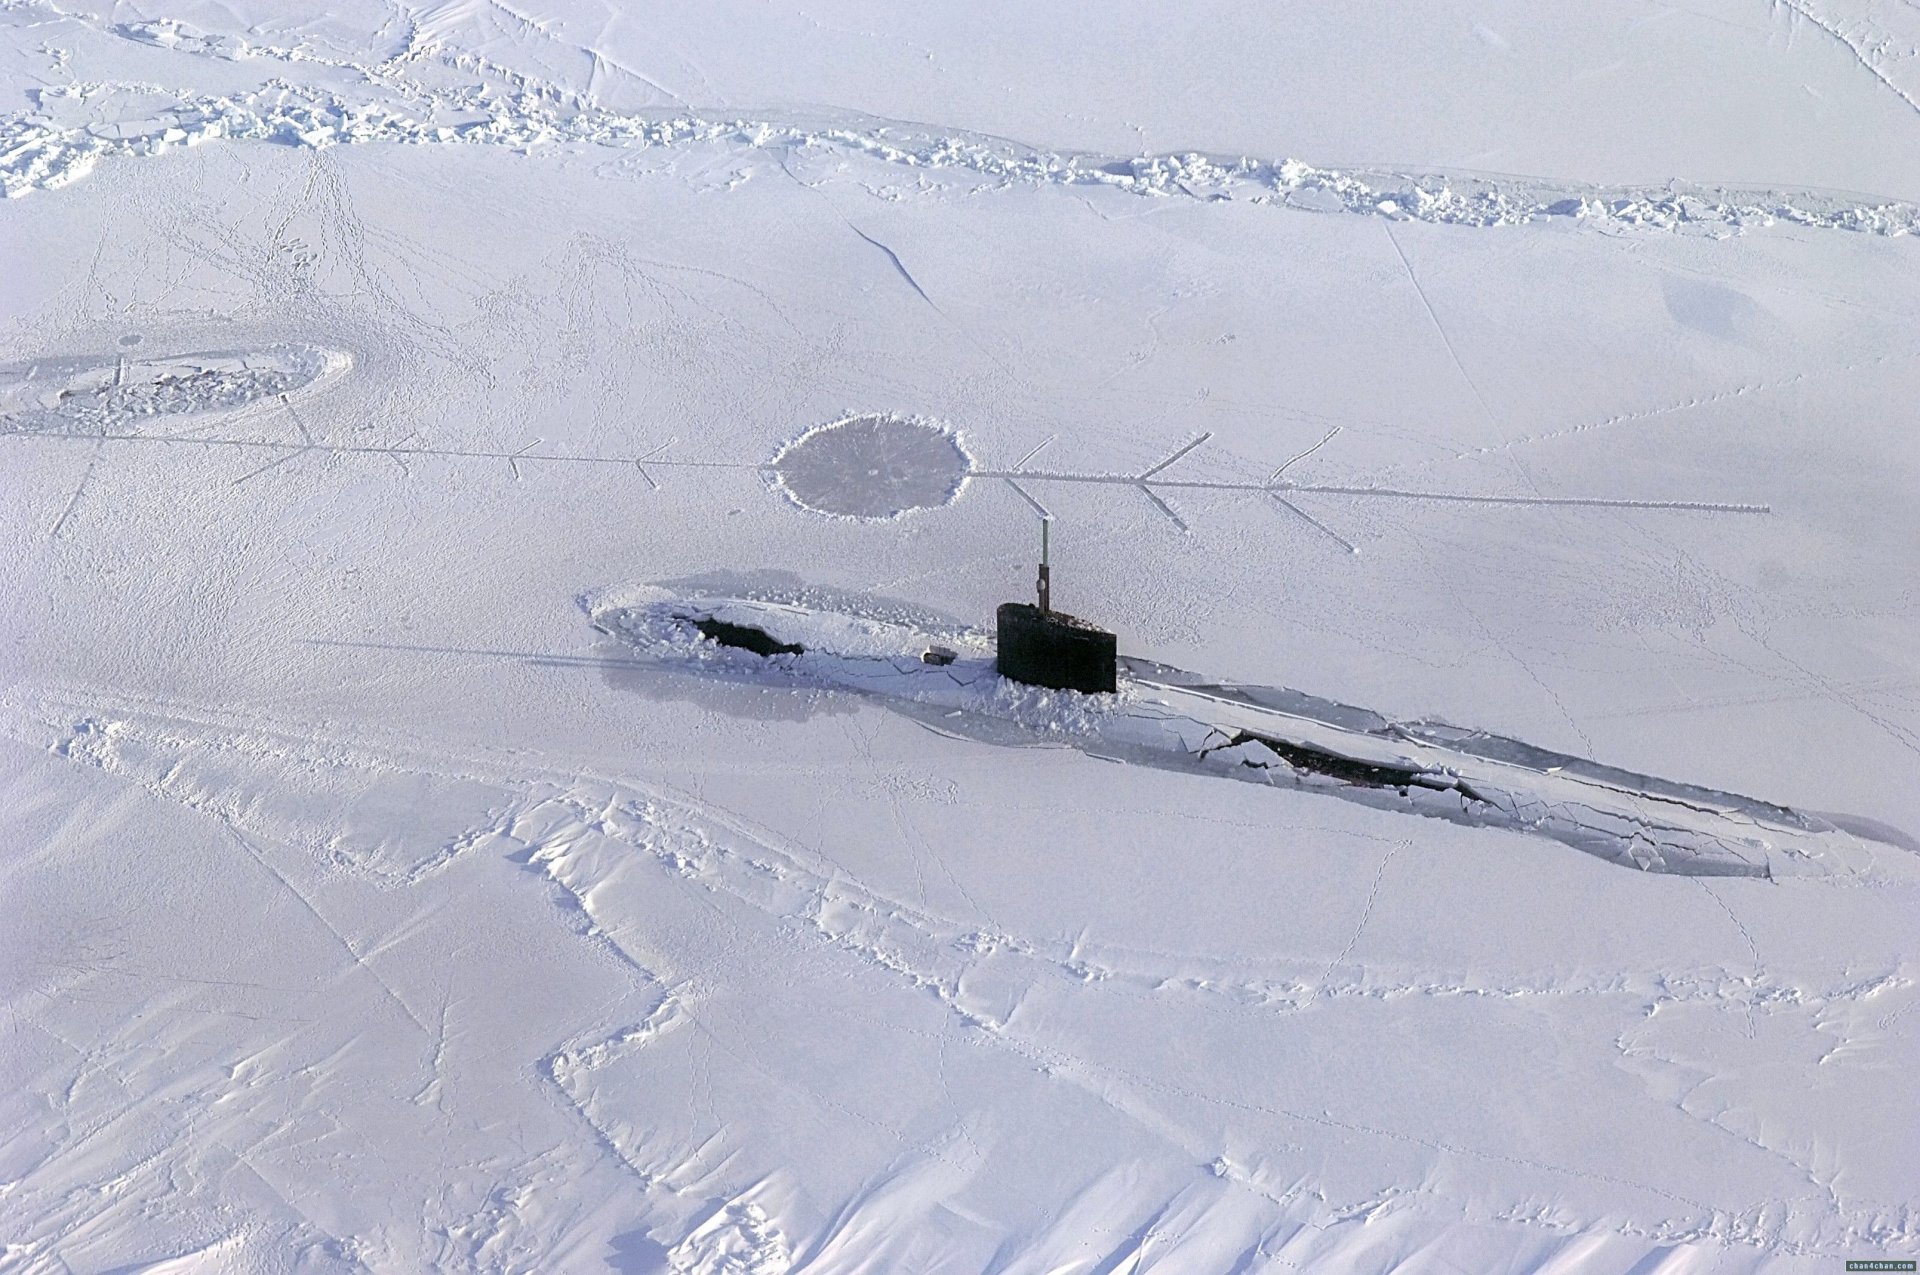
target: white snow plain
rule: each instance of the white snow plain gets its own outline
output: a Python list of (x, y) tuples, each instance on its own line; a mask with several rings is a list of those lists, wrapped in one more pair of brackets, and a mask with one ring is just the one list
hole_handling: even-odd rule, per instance
[[(1920, 1258), (1920, 854), (1920, 537), (1920, 18), (1880, 0), (1113, 6), (358, 1), (313, 18), (263, 3), (0, 3), (0, 519), (0, 756), (0, 1271), (50, 1271), (1831, 1272), (1853, 1258)], [(1238, 683), (1287, 685), (1403, 720), (1433, 718), (1871, 828), (1837, 874), (1767, 880), (1640, 873), (1541, 838), (931, 729), (847, 694), (759, 689), (645, 667), (588, 626), (579, 599), (609, 587), (853, 596), (976, 625), (1031, 586), (1036, 502), (1056, 515), (1056, 601), (1119, 632), (1128, 652)], [(929, 422), (955, 452), (874, 458), (928, 480), (902, 505), (813, 506), (775, 462), (812, 430), (849, 419)]]

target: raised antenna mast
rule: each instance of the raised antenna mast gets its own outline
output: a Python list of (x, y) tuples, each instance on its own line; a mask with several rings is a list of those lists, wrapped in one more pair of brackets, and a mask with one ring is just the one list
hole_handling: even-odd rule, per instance
[(1044, 614), (1051, 612), (1050, 599), (1050, 582), (1049, 535), (1052, 518), (1048, 516), (1041, 519), (1041, 555), (1037, 577), (1038, 610)]

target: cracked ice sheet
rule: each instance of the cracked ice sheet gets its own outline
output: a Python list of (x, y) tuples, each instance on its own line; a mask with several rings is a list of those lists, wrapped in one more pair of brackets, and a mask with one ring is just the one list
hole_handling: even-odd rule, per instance
[[(3, 765), (9, 823), (38, 850), (8, 859), (0, 885), (8, 902), (5, 1136), (0, 1141), (8, 1259), (31, 1271), (58, 1257), (73, 1268), (117, 1268), (222, 1245), (218, 1270), (459, 1267), (500, 1262), (528, 1245), (522, 1228), (536, 1226), (536, 1250), (564, 1263), (570, 1248), (560, 1236), (624, 1185), (616, 1171), (573, 1153), (574, 1121), (524, 1086), (535, 1060), (631, 988), (626, 976), (556, 923), (539, 894), (518, 894), (494, 861), (456, 864), (442, 879), (445, 895), (390, 889), (312, 855), (94, 773), (46, 787), (43, 758), (8, 740)], [(563, 1183), (567, 1190), (532, 1212), (526, 1200)]]
[[(1885, 1076), (1902, 1065), (1900, 1016), (1915, 999), (1911, 892), (1678, 881), (1628, 873), (1515, 836), (1449, 828), (1408, 841), (1399, 817), (1175, 775), (1146, 777), (1061, 751), (1023, 762), (862, 709), (800, 765), (702, 771), (699, 804), (675, 784), (532, 777), (477, 754), (456, 767), (499, 791), (488, 814), (442, 804), (440, 836), (465, 828), (460, 855), (400, 887), (263, 837), (313, 800), (265, 780), (281, 768), (332, 774), (344, 759), (409, 774), (409, 745), (265, 750), (257, 737), (140, 713), (58, 744), (124, 786), (80, 782), (71, 812), (33, 800), (58, 758), (29, 760), (8, 799), (48, 850), (11, 869), (6, 889), (45, 925), (14, 940), (31, 1025), (21, 1094), (56, 1094), (81, 1130), (26, 1148), (20, 1207), (64, 1225), (68, 1261), (126, 1257), (124, 1215), (165, 1189), (165, 1234), (217, 1241), (212, 1201), (242, 1199), (255, 1242), (379, 1264), (564, 1264), (636, 1230), (795, 1257), (982, 1266), (997, 1251), (1017, 1270), (1115, 1254), (1154, 1220), (1161, 1261), (1214, 1269), (1255, 1243), (1308, 1245), (1333, 1266), (1429, 1247), (1471, 1266), (1497, 1253), (1543, 1259), (1572, 1244), (1690, 1242), (1741, 1269), (1750, 1245), (1829, 1252), (1883, 1233), (1907, 1180)], [(196, 812), (135, 794), (187, 771)], [(1051, 807), (1083, 849), (1064, 855), (1027, 812)], [(103, 932), (84, 913), (131, 891), (144, 901)], [(168, 1094), (155, 1145), (117, 1132)], [(757, 753), (778, 757), (808, 724), (784, 723)], [(421, 1172), (448, 1184), (422, 1205), (404, 1183)], [(1885, 1118), (1871, 1133), (1844, 1118), (1863, 1103)], [(1815, 935), (1861, 935), (1842, 961)], [(243, 906), (260, 934), (213, 923)], [(825, 773), (861, 781), (823, 798)], [(112, 1207), (77, 1189), (107, 1179)], [(351, 1155), (350, 1183), (323, 1170)]]
[[(46, 922), (5, 936), (15, 1101), (0, 1207), (13, 1241), (101, 1268), (238, 1243), (257, 1267), (304, 1243), (316, 1264), (545, 1266), (658, 1256), (898, 1254), (899, 1218), (961, 1255), (1004, 1243), (1009, 1267), (1145, 1249), (1146, 1265), (1202, 1270), (1252, 1249), (1353, 1271), (1424, 1253), (1471, 1269), (1581, 1259), (1622, 1268), (1696, 1237), (1702, 1264), (1814, 1271), (1862, 1248), (1912, 1250), (1907, 1103), (1915, 1053), (1912, 889), (1880, 877), (1848, 888), (1645, 879), (1554, 845), (1074, 757), (958, 744), (849, 703), (646, 683), (590, 646), (574, 597), (604, 582), (772, 567), (981, 619), (1027, 584), (1028, 525), (1011, 495), (984, 490), (883, 533), (807, 519), (746, 474), (565, 469), (415, 455), (308, 456), (237, 484), (264, 459), (178, 443), (110, 453), (79, 493), (85, 443), (5, 438), (11, 480), (7, 733), (28, 741), (7, 799), (6, 913)], [(1887, 731), (1915, 728), (1913, 611), (1896, 590), (1914, 544), (1908, 245), (1794, 234), (1729, 242), (1395, 226), (1426, 306), (1377, 221), (1047, 192), (873, 200), (863, 172), (765, 171), (729, 192), (725, 168), (676, 158), (643, 180), (497, 153), (199, 149), (3, 208), (22, 276), (7, 294), (8, 358), (109, 353), (133, 330), (153, 355), (306, 340), (353, 351), (355, 371), (299, 410), (318, 436), (372, 444), (644, 454), (754, 462), (847, 408), (935, 414), (1004, 464), (1053, 431), (1065, 465), (1137, 472), (1205, 421), (1221, 442), (1182, 466), (1256, 479), (1341, 421), (1316, 476), (1567, 491), (1768, 500), (1771, 521), (1642, 523), (1611, 514), (1315, 504), (1366, 541), (1357, 561), (1249, 502), (1187, 498), (1191, 539), (1117, 492), (1064, 490), (1061, 594), (1170, 663), (1506, 732), (1636, 769), (1916, 827), (1910, 761)], [(596, 830), (614, 788), (692, 811), (649, 846), (631, 815)], [(259, 413), (221, 427), (299, 442), (297, 423)], [(541, 1072), (558, 1055), (595, 1060), (560, 1089)], [(342, 827), (402, 807), (389, 842)], [(846, 220), (907, 262), (936, 312)], [(99, 774), (101, 736), (128, 767)]]
[[(1866, 901), (1856, 892), (1712, 881), (1658, 901), (1659, 920), (1643, 917), (1650, 878), (1566, 859), (1519, 835), (1413, 831), (1391, 816), (1359, 815), (1282, 793), (1301, 821), (1268, 820), (1259, 790), (1214, 794), (1201, 777), (1129, 777), (1129, 771), (1061, 752), (1017, 769), (895, 763), (886, 786), (906, 794), (934, 784), (938, 803), (893, 801), (891, 816), (840, 841), (846, 873), (914, 905), (923, 898), (989, 930), (1048, 935), (1060, 974), (1034, 981), (1009, 1026), (1046, 1041), (1084, 1085), (1146, 1103), (1182, 1133), (1260, 1125), (1252, 1144), (1318, 1147), (1317, 1137), (1364, 1136), (1389, 1160), (1405, 1154), (1427, 1166), (1437, 1143), (1454, 1186), (1514, 1170), (1559, 1202), (1637, 1199), (1655, 1214), (1710, 1183), (1739, 1181), (1717, 1207), (1739, 1216), (1738, 1199), (1802, 1200), (1791, 1211), (1804, 1220), (1821, 1211), (1836, 1163), (1879, 1176), (1882, 1202), (1898, 1211), (1910, 1162), (1896, 1135), (1863, 1128), (1856, 1156), (1825, 1144), (1853, 1102), (1881, 1103), (1896, 1130), (1909, 1115), (1881, 1083), (1912, 1042), (1900, 1013), (1911, 995), (1909, 883), (1867, 905), (1876, 936), (1836, 951), (1829, 924)], [(809, 766), (789, 778), (707, 778), (708, 796), (794, 832), (833, 821)], [(850, 727), (844, 760), (911, 756), (913, 727), (864, 711)], [(1101, 847), (1095, 862), (1055, 852), (1029, 812), (1047, 810), (1080, 843)], [(1699, 1050), (1764, 1066), (1752, 1085), (1702, 1066)], [(958, 824), (978, 830), (966, 863), (930, 850), (954, 845), (939, 829)], [(1169, 808), (1189, 810), (1195, 831), (1164, 839), (1151, 832)], [(1827, 1069), (1854, 1047), (1876, 1059), (1848, 1077)], [(1727, 1235), (1779, 1225), (1757, 1215), (1710, 1224)], [(1374, 1158), (1330, 1156), (1330, 1175)], [(1496, 921), (1481, 902), (1498, 896), (1513, 910)], [(1453, 1134), (1469, 1127), (1489, 1141), (1456, 1144)], [(1613, 1096), (1596, 1102), (1577, 1091), (1597, 1084)], [(1817, 993), (1805, 977), (1818, 969), (1831, 979)], [(1594, 1071), (1571, 1058), (1613, 1056)], [(898, 845), (928, 848), (902, 862)]]

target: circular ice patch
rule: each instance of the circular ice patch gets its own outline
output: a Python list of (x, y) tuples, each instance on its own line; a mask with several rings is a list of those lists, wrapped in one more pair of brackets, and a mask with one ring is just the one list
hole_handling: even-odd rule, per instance
[(816, 512), (867, 519), (890, 519), (910, 511), (947, 505), (959, 494), (971, 470), (971, 460), (952, 431), (934, 422), (888, 415), (857, 415), (814, 428), (784, 448), (770, 464), (780, 486), (797, 504)]

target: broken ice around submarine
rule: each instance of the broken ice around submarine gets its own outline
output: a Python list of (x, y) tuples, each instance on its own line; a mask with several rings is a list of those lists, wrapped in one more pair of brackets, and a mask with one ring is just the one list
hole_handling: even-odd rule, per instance
[(593, 626), (653, 661), (717, 679), (852, 693), (874, 699), (942, 730), (1008, 742), (1008, 725), (1025, 744), (1060, 744), (1117, 761), (1310, 790), (1367, 805), (1477, 826), (1535, 834), (1628, 867), (1683, 875), (1771, 877), (1845, 872), (1862, 849), (1861, 837), (1824, 818), (1736, 794), (1635, 773), (1491, 734), (1424, 720), (1405, 723), (1289, 688), (1233, 685), (1140, 658), (1119, 656), (1110, 694), (1040, 686), (1008, 674), (991, 634), (964, 626), (906, 620), (843, 595), (824, 607), (793, 595), (684, 595), (661, 587), (607, 589), (581, 598)]

